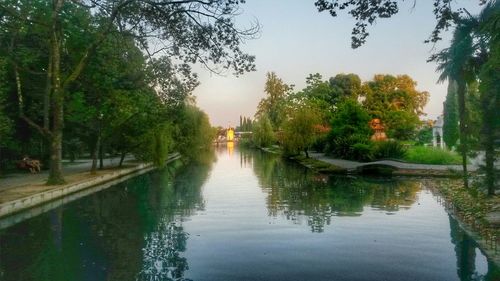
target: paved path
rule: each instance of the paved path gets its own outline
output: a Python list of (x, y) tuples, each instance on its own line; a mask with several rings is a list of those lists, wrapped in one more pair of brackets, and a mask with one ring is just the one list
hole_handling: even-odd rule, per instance
[[(351, 171), (356, 169), (360, 167), (372, 165), (382, 165), (391, 166), (403, 170), (423, 170), (446, 171), (452, 170), (455, 171), (461, 171), (463, 166), (459, 165), (440, 165), (422, 164), (418, 164), (402, 162), (391, 160), (385, 160), (370, 162), (359, 162), (347, 160), (337, 159), (332, 158), (327, 156), (323, 153), (309, 153), (310, 157), (328, 163), (332, 164), (337, 166)], [(468, 165), (468, 170), (472, 172), (477, 170), (479, 168), (475, 165)]]
[[(36, 185), (44, 183), (48, 177), (48, 170), (41, 170), (43, 171), (37, 174), (31, 174), (26, 171), (3, 175), (0, 178), (0, 190), (2, 190), (14, 187), (26, 185)], [(64, 175), (70, 175), (90, 171), (91, 166), (92, 162), (91, 159), (81, 159), (71, 163), (68, 161), (63, 161), (63, 171)], [(104, 167), (107, 168), (117, 166), (119, 163), (119, 157), (104, 159)], [(133, 160), (133, 157), (126, 157), (125, 161)]]

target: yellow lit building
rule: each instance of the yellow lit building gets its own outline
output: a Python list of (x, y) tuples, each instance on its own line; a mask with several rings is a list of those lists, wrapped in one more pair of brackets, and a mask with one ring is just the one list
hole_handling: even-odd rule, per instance
[(230, 127), (230, 128), (227, 129), (226, 134), (226, 138), (227, 142), (233, 142), (234, 140), (234, 129)]

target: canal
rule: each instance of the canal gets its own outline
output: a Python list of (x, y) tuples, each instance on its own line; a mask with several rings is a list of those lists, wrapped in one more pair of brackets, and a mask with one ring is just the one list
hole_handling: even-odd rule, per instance
[(260, 151), (223, 147), (201, 156), (199, 160), (177, 170), (170, 168), (139, 176), (100, 192), (82, 198), (12, 225), (0, 229), (0, 281), (45, 280), (49, 281), (110, 280), (117, 281), (134, 280), (361, 280), (411, 281), (500, 280), (500, 269), (487, 259), (454, 219), (447, 214), (437, 195), (425, 185), (432, 179), (372, 178), (318, 175), (305, 168)]

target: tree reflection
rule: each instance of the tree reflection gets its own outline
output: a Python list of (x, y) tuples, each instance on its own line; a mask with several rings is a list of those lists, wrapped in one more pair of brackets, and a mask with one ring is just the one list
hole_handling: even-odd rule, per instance
[(500, 270), (485, 258), (483, 262), (487, 263), (487, 270), (483, 273), (477, 271), (477, 266), (478, 258), (476, 253), (480, 252), (476, 243), (473, 239), (470, 238), (460, 226), (458, 222), (450, 214), (449, 216), (451, 241), (455, 246), (455, 250), (457, 261), (457, 274), (461, 281), (493, 281), (500, 280)]
[(107, 190), (86, 197), (34, 218), (0, 231), (0, 281), (34, 280), (60, 281), (99, 280), (123, 281), (130, 280), (181, 280), (188, 267), (187, 261), (180, 255), (185, 251), (188, 237), (182, 226), (182, 222), (195, 211), (205, 208), (200, 189), (208, 176), (212, 164), (215, 160), (213, 150), (205, 153), (198, 153), (199, 157), (184, 167), (176, 168), (170, 165), (164, 170), (136, 177)]
[(330, 224), (333, 216), (360, 216), (365, 206), (391, 213), (397, 211), (402, 208), (407, 209), (415, 202), (417, 193), (420, 189), (419, 182), (374, 179), (370, 181), (366, 179), (354, 178), (339, 176), (329, 176), (312, 173), (308, 168), (292, 163), (287, 162), (280, 157), (260, 152), (255, 152), (253, 158), (253, 168), (261, 187), (268, 193), (267, 202), (268, 212), (270, 216), (282, 215), (295, 222), (300, 223), (305, 219), (313, 232), (323, 232), (324, 226)]
[(172, 280), (187, 280), (183, 278), (184, 273), (188, 268), (188, 264), (186, 258), (180, 256), (181, 252), (185, 251), (186, 247), (186, 243), (188, 236), (183, 230), (182, 226), (178, 226), (176, 222), (165, 222), (159, 224), (157, 231), (151, 233), (145, 238), (146, 244), (143, 250), (143, 268), (137, 276), (137, 280), (163, 280), (167, 281)]

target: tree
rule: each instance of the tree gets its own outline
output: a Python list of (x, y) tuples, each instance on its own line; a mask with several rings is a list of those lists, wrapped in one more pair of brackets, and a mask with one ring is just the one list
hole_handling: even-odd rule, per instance
[(450, 149), (456, 146), (459, 137), (458, 120), (457, 99), (456, 95), (457, 87), (457, 83), (451, 79), (448, 84), (447, 94), (446, 99), (444, 103), (443, 110), (444, 115), (443, 134), (443, 139), (446, 144)]
[(461, 151), (463, 172), (464, 186), (468, 188), (467, 171), (467, 154), (469, 149), (468, 138), (468, 121), (466, 103), (467, 84), (474, 80), (473, 69), (471, 66), (475, 48), (472, 33), (477, 23), (475, 19), (471, 17), (470, 18), (461, 20), (458, 24), (454, 31), (450, 47), (445, 49), (431, 57), (429, 61), (437, 61), (439, 65), (437, 71), (441, 73), (439, 81), (452, 80), (457, 82), (457, 98), (458, 104), (460, 151)]
[[(111, 34), (118, 32), (131, 36), (150, 55), (160, 52), (188, 63), (199, 62), (217, 72), (210, 63), (233, 69), (238, 75), (254, 69), (254, 58), (242, 52), (239, 46), (243, 41), (256, 33), (257, 29), (241, 30), (234, 25), (234, 14), (242, 1), (220, 0), (204, 2), (195, 0), (179, 1), (113, 0), (91, 1), (79, 1), (53, 0), (51, 4), (41, 0), (35, 1), (20, 1), (8, 0), (0, 4), (2, 15), (2, 36), (10, 37), (9, 57), (18, 83), (18, 95), (22, 96), (20, 65), (16, 58), (18, 53), (24, 49), (23, 42), (16, 39), (17, 34), (32, 26), (36, 26), (44, 36), (41, 38), (49, 38), (49, 43), (41, 46), (48, 55), (44, 63), (40, 64), (38, 70), (46, 73), (47, 91), (44, 101), (46, 108), (50, 105), (51, 124), (46, 123), (42, 126), (21, 111), (21, 117), (50, 141), (51, 153), (49, 184), (58, 184), (64, 182), (61, 169), (62, 141), (64, 122), (64, 102), (70, 91), (71, 86), (78, 78), (94, 53)], [(80, 46), (77, 52), (71, 54), (71, 60), (65, 57), (65, 51), (77, 41)], [(165, 43), (160, 50), (153, 49), (147, 42), (152, 39)], [(75, 12), (86, 16), (84, 21), (72, 20)], [(86, 35), (91, 35), (88, 41)]]
[(287, 154), (296, 154), (302, 151), (305, 153), (307, 158), (309, 157), (308, 150), (315, 141), (318, 133), (316, 129), (316, 125), (321, 125), (322, 119), (320, 115), (320, 111), (313, 106), (309, 105), (305, 105), (291, 112), (289, 119), (284, 123), (283, 138), (283, 145), (284, 149)]
[(260, 119), (262, 116), (266, 115), (269, 119), (272, 125), (275, 129), (279, 129), (286, 116), (286, 100), (287, 96), (292, 92), (293, 86), (288, 85), (273, 72), (269, 72), (265, 75), (267, 76), (265, 87), (266, 98), (261, 99), (258, 105), (257, 110), (256, 117)]
[(334, 77), (330, 78), (329, 82), (330, 86), (333, 90), (333, 98), (332, 103), (335, 103), (344, 99), (351, 99), (356, 100), (361, 93), (362, 86), (361, 84), (361, 80), (357, 74), (349, 73), (351, 74), (338, 74)]
[(500, 2), (497, 1), (492, 5), (485, 8), (482, 14), (484, 19), (480, 25), (480, 34), (488, 36), (490, 41), (489, 46), (490, 53), (487, 62), (482, 66), (479, 74), (479, 78), (482, 84), (479, 85), (483, 124), (481, 129), (482, 143), (485, 153), (485, 164), (486, 178), (485, 182), (488, 190), (488, 195), (494, 195), (498, 188), (499, 174), (495, 167), (495, 161), (499, 155), (500, 141), (500, 78), (498, 74), (500, 73), (500, 25), (498, 24), (500, 21)]
[(423, 115), (423, 109), (427, 102), (430, 93), (416, 90), (416, 82), (407, 75), (391, 76), (393, 75), (375, 75), (373, 80), (365, 83), (363, 94), (365, 98), (363, 105), (374, 118), (380, 118), (385, 125), (389, 136), (398, 139), (408, 139), (412, 137), (417, 127), (420, 123), (419, 116)]
[(369, 114), (358, 102), (348, 99), (339, 104), (337, 111), (331, 121), (331, 130), (327, 137), (328, 141), (327, 151), (335, 156), (346, 159), (361, 160), (365, 160), (369, 155), (370, 149), (369, 144), (372, 131), (369, 126), (369, 122), (371, 118)]
[(261, 115), (257, 120), (253, 126), (252, 131), (252, 137), (253, 141), (257, 146), (261, 147), (265, 147), (269, 146), (275, 141), (275, 137), (272, 125), (270, 119), (266, 116), (268, 115)]

